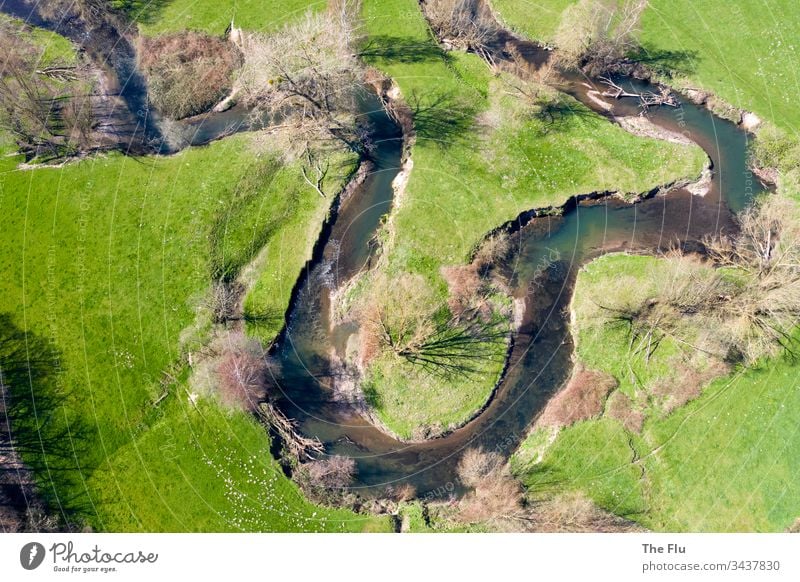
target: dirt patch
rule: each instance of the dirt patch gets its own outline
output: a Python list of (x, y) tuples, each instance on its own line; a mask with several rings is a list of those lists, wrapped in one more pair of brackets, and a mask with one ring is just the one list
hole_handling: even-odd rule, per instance
[(637, 434), (641, 432), (645, 417), (643, 411), (634, 408), (632, 400), (625, 394), (619, 391), (615, 391), (608, 399), (606, 407), (605, 415), (610, 418), (620, 421), (626, 429)]
[(577, 365), (567, 385), (551, 399), (536, 423), (536, 427), (559, 427), (572, 425), (576, 422), (596, 417), (603, 411), (603, 407), (606, 397), (617, 385), (617, 381), (613, 376), (599, 371), (587, 370)]
[(707, 367), (701, 370), (689, 363), (681, 362), (675, 362), (675, 368), (683, 370), (673, 378), (658, 383), (653, 387), (651, 394), (659, 404), (664, 413), (668, 414), (674, 410), (683, 406), (700, 395), (704, 386), (714, 379), (728, 374), (730, 370), (726, 364), (715, 359), (711, 359)]

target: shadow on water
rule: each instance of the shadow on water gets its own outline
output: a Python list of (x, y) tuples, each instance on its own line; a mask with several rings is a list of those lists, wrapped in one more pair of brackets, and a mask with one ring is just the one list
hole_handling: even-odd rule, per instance
[(0, 423), (0, 468), (5, 496), (15, 505), (14, 510), (23, 513), (33, 503), (31, 483), (21, 479), (17, 464), (20, 458), (36, 477), (36, 496), (43, 501), (50, 514), (60, 516), (62, 523), (71, 524), (88, 509), (86, 499), (79, 493), (82, 489), (83, 473), (91, 471), (92, 467), (77, 465), (90, 457), (86, 448), (88, 428), (81, 420), (71, 417), (62, 403), (68, 396), (59, 382), (62, 371), (60, 354), (50, 341), (31, 332), (19, 329), (8, 314), (0, 314), (0, 382), (4, 398), (5, 414)]

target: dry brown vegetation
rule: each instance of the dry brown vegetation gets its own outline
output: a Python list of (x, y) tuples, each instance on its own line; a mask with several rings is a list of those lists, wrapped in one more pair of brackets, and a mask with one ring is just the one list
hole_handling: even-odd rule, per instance
[(675, 361), (676, 369), (680, 369), (679, 373), (657, 383), (651, 388), (650, 395), (654, 401), (665, 414), (681, 407), (701, 394), (702, 388), (715, 378), (723, 376), (730, 371), (730, 367), (723, 362), (715, 358), (711, 358), (706, 365), (698, 363)]
[(536, 502), (529, 505), (526, 531), (545, 532), (631, 532), (644, 531), (642, 527), (635, 523), (603, 510), (581, 493), (566, 493), (549, 500)]
[(638, 303), (603, 305), (610, 323), (627, 325), (632, 342), (641, 347), (647, 357), (656, 352), (663, 337), (669, 337), (691, 352), (698, 352), (718, 361), (706, 370), (687, 361), (702, 379), (726, 372), (719, 362), (753, 365), (763, 358), (783, 353), (797, 355), (797, 336), (795, 331), (800, 320), (800, 211), (796, 202), (773, 194), (741, 214), (737, 234), (707, 239), (705, 243), (713, 269), (697, 258), (674, 252), (666, 256), (673, 266), (670, 279), (660, 286), (656, 295)]
[(463, 497), (459, 503), (456, 519), (465, 523), (479, 523), (507, 530), (510, 523), (520, 519), (523, 513), (523, 490), (521, 484), (512, 477), (507, 467), (497, 453), (484, 451), (480, 449), (475, 448), (466, 450), (457, 468), (459, 479), (467, 486), (474, 490)]
[(591, 75), (598, 75), (610, 71), (628, 54), (636, 49), (641, 17), (648, 4), (648, 0), (582, 0), (571, 5), (564, 11), (561, 22), (554, 36), (554, 41), (558, 49), (556, 56), (558, 65), (564, 68), (582, 68)]
[(138, 43), (138, 66), (147, 79), (150, 101), (159, 112), (173, 119), (180, 119), (202, 113), (210, 109), (231, 91), (233, 73), (241, 65), (241, 55), (235, 46), (223, 39), (198, 32), (187, 31), (165, 35), (154, 38), (140, 37)]
[(346, 488), (351, 484), (356, 473), (356, 464), (352, 458), (334, 455), (323, 459), (310, 461), (299, 465), (293, 473), (293, 477), (307, 495), (317, 502), (333, 504), (339, 502), (346, 493)]
[(644, 412), (640, 409), (635, 407), (632, 401), (627, 395), (620, 391), (616, 391), (608, 398), (605, 413), (608, 417), (620, 421), (627, 430), (637, 433), (641, 433), (645, 418)]
[(616, 379), (609, 374), (599, 371), (587, 370), (577, 365), (567, 385), (550, 400), (537, 421), (535, 426), (544, 427), (563, 427), (597, 416), (603, 411), (603, 407), (606, 397), (617, 385)]
[(232, 408), (254, 412), (258, 410), (259, 404), (267, 398), (268, 385), (270, 377), (268, 365), (263, 350), (259, 344), (254, 341), (248, 342), (242, 341), (240, 345), (232, 345), (221, 357), (216, 369), (220, 397), (223, 403)]
[(742, 280), (729, 296), (710, 299), (714, 310), (723, 324), (729, 359), (740, 359), (750, 364), (766, 356), (772, 356), (782, 350), (796, 356), (798, 342), (795, 332), (800, 316), (800, 209), (795, 201), (776, 195), (767, 198), (741, 215), (739, 221), (740, 230), (736, 235), (706, 241), (710, 256), (718, 264), (735, 270), (743, 275)]
[(489, 54), (487, 50), (495, 39), (498, 31), (496, 22), (486, 2), (479, 0), (426, 0), (420, 3), (424, 14), (438, 38), (445, 43), (458, 49), (474, 51), (485, 56)]
[(461, 482), (474, 490), (460, 500), (453, 517), (457, 522), (480, 525), (497, 531), (540, 532), (608, 532), (641, 531), (640, 526), (601, 509), (580, 493), (567, 493), (545, 500), (529, 501), (525, 499), (524, 491), (519, 481), (512, 476), (507, 466), (498, 454), (473, 448), (466, 451), (458, 466), (458, 474)]
[(320, 13), (309, 13), (298, 22), (289, 24), (274, 34), (249, 34), (243, 40), (244, 65), (236, 85), (241, 97), (254, 111), (254, 115), (261, 117), (266, 115), (291, 128), (292, 140), (286, 147), (304, 147), (309, 142), (332, 139), (341, 142), (354, 151), (363, 150), (369, 132), (358, 121), (356, 115), (358, 93), (362, 87), (364, 71), (355, 51), (358, 33), (358, 3), (352, 0), (339, 0), (331, 4), (328, 11)]
[(496, 264), (506, 259), (511, 249), (509, 235), (505, 232), (499, 232), (488, 237), (484, 240), (476, 252), (472, 262), (477, 265), (478, 270), (482, 272)]

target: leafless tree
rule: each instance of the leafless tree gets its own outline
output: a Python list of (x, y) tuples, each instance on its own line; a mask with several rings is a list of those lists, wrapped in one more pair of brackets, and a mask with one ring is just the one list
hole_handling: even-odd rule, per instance
[(216, 369), (219, 385), (220, 396), (225, 404), (229, 406), (253, 412), (257, 410), (259, 405), (267, 396), (268, 368), (264, 355), (258, 353), (257, 347), (245, 345), (232, 347), (228, 352), (223, 355)]
[(445, 376), (462, 376), (476, 373), (489, 358), (503, 359), (505, 353), (498, 347), (504, 344), (509, 332), (506, 322), (490, 313), (485, 317), (477, 307), (453, 314), (442, 302), (438, 301), (426, 282), (419, 276), (405, 274), (391, 280), (381, 273), (374, 281), (375, 291), (362, 315), (363, 335), (363, 350), (372, 353), (385, 350), (434, 374)]
[(486, 58), (490, 58), (490, 48), (497, 35), (497, 24), (486, 3), (479, 0), (426, 0), (421, 3), (425, 16), (439, 39), (456, 48), (475, 52)]
[(457, 520), (468, 523), (481, 523), (505, 530), (512, 529), (510, 524), (524, 516), (523, 497), (523, 487), (511, 474), (499, 454), (492, 452), (486, 452), (476, 447), (466, 451), (458, 466), (458, 474), (461, 481), (473, 490), (459, 502)]
[(798, 339), (794, 332), (800, 320), (800, 211), (796, 202), (778, 195), (772, 195), (744, 212), (739, 219), (739, 233), (732, 237), (720, 237), (705, 241), (710, 254), (716, 262), (745, 274), (742, 282), (727, 300), (718, 303), (719, 317), (728, 322), (730, 346), (749, 363), (775, 352), (776, 347), (798, 355)]
[(496, 452), (487, 452), (480, 448), (471, 448), (466, 450), (459, 463), (457, 469), (457, 473), (462, 483), (469, 487), (476, 487), (487, 477), (501, 468), (502, 464), (502, 458)]
[(329, 457), (300, 464), (293, 473), (293, 477), (307, 495), (312, 499), (320, 503), (335, 504), (341, 501), (347, 493), (347, 487), (351, 484), (356, 473), (356, 464), (353, 458), (335, 455)]
[(341, 0), (334, 3), (328, 11), (320, 13), (309, 13), (297, 23), (288, 25), (274, 34), (250, 34), (243, 39), (244, 66), (237, 84), (241, 97), (259, 117), (268, 116), (291, 129), (292, 141), (299, 144), (325, 139), (335, 139), (357, 152), (363, 149), (367, 133), (356, 117), (358, 92), (362, 87), (363, 69), (356, 55), (355, 44), (358, 31), (357, 26), (358, 4), (352, 0)]
[(581, 0), (566, 9), (555, 35), (554, 41), (558, 48), (557, 59), (559, 65), (564, 68), (583, 68), (593, 75), (602, 74), (611, 68), (633, 50), (637, 48), (641, 17), (648, 5), (648, 0)]
[(137, 54), (138, 65), (147, 80), (150, 100), (158, 111), (174, 120), (205, 112), (221, 100), (231, 89), (233, 72), (240, 64), (241, 56), (235, 46), (222, 39), (197, 32), (182, 32), (151, 38), (139, 37)]
[(39, 55), (35, 48), (21, 37), (19, 30), (15, 30), (9, 23), (1, 23), (0, 28), (0, 50), (4, 56), (0, 72), (0, 102), (2, 127), (12, 135), (23, 150), (34, 154), (43, 149), (54, 155), (58, 155), (63, 140), (57, 119), (57, 96), (47, 76), (36, 72)]

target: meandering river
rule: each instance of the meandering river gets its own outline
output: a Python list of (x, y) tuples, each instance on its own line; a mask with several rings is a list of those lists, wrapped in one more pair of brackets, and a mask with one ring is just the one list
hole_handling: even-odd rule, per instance
[[(329, 295), (366, 262), (364, 254), (380, 224), (380, 215), (389, 209), (394, 194), (390, 184), (401, 169), (400, 138), (391, 120), (378, 110), (370, 115), (383, 138), (378, 143), (377, 167), (357, 193), (344, 203), (343, 210), (326, 237), (324, 251), (308, 273), (288, 318), (286, 332), (275, 352), (281, 363), (282, 409), (299, 423), (302, 433), (322, 439), (329, 454), (347, 455), (357, 460), (358, 476), (354, 488), (365, 494), (381, 494), (390, 486), (412, 483), (419, 495), (447, 497), (460, 491), (455, 468), (465, 449), (478, 446), (508, 456), (515, 450), (551, 396), (570, 378), (574, 348), (570, 332), (568, 310), (578, 269), (592, 259), (610, 251), (656, 252), (677, 244), (692, 249), (704, 236), (735, 227), (731, 219), (765, 188), (747, 169), (748, 134), (736, 125), (718, 117), (705, 108), (681, 99), (678, 107), (651, 108), (647, 117), (658, 127), (682, 135), (702, 147), (712, 162), (713, 174), (706, 196), (697, 196), (679, 187), (632, 205), (597, 193), (565, 203), (563, 216), (526, 219), (514, 236), (516, 242), (514, 256), (506, 266), (515, 297), (524, 300), (525, 316), (511, 352), (508, 371), (486, 408), (468, 424), (441, 438), (412, 443), (398, 441), (377, 428), (354, 407), (336, 397), (333, 387), (338, 368), (331, 365), (332, 353), (342, 354), (350, 328), (330, 330)], [(614, 122), (614, 117), (638, 115), (640, 111), (634, 100), (607, 101), (608, 111), (587, 93), (606, 89), (590, 79), (562, 78), (558, 87)], [(514, 40), (532, 68), (548, 57), (537, 45)], [(646, 84), (626, 78), (616, 81), (630, 89), (647, 90)]]
[[(656, 126), (681, 134), (700, 146), (712, 160), (713, 174), (708, 193), (701, 197), (679, 188), (632, 205), (610, 196), (589, 196), (568, 201), (560, 217), (519, 218), (513, 257), (505, 266), (515, 297), (525, 302), (524, 318), (511, 350), (507, 373), (485, 409), (468, 424), (441, 438), (411, 443), (398, 441), (372, 425), (351, 403), (334, 397), (333, 384), (341, 370), (332, 364), (332, 354), (342, 354), (351, 328), (330, 326), (330, 294), (369, 263), (383, 218), (390, 210), (394, 194), (392, 184), (402, 166), (403, 134), (375, 97), (364, 99), (364, 112), (376, 130), (372, 169), (364, 182), (343, 200), (332, 225), (322, 233), (313, 261), (298, 283), (285, 330), (272, 352), (280, 362), (281, 409), (297, 422), (302, 433), (322, 440), (328, 453), (354, 457), (359, 471), (354, 488), (368, 495), (385, 493), (387, 487), (410, 482), (420, 495), (446, 496), (459, 492), (455, 467), (466, 448), (478, 446), (509, 456), (521, 442), (540, 411), (571, 374), (573, 349), (568, 310), (578, 269), (593, 258), (612, 251), (657, 252), (677, 243), (690, 248), (705, 236), (733, 226), (732, 217), (765, 187), (747, 170), (747, 134), (736, 125), (682, 99), (677, 108), (652, 108), (647, 115)], [(108, 33), (88, 39), (86, 27), (72, 21), (54, 21), (40, 16), (26, 0), (0, 0), (0, 10), (59, 32), (90, 51), (91, 60), (104, 70), (121, 109), (113, 109), (118, 123), (163, 153), (175, 148), (164, 140), (157, 116), (146, 107), (146, 95), (132, 66), (133, 50), (121, 31), (102, 28)], [(185, 144), (200, 144), (245, 127), (246, 112), (236, 110), (182, 122)], [(592, 90), (603, 91), (592, 79), (561, 78), (557, 87), (609, 119), (640, 114), (634, 101), (607, 100), (607, 110), (588, 94)], [(536, 45), (504, 36), (532, 70), (547, 59), (548, 54)], [(619, 78), (618, 83), (643, 89), (640, 82)]]

